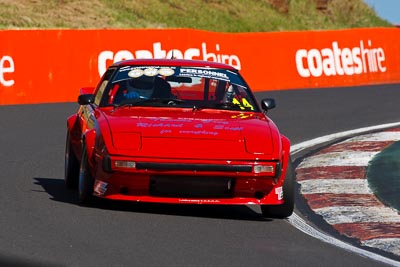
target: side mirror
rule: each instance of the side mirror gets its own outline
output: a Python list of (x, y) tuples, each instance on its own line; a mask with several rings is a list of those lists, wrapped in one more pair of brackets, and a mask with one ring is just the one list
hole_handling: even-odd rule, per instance
[(261, 106), (262, 108), (265, 112), (269, 112), (267, 111), (276, 107), (276, 104), (275, 99), (271, 98), (265, 98), (267, 99), (262, 99), (261, 102)]
[(81, 105), (86, 105), (94, 103), (94, 95), (92, 94), (81, 94), (83, 95), (79, 95), (78, 99), (78, 103)]

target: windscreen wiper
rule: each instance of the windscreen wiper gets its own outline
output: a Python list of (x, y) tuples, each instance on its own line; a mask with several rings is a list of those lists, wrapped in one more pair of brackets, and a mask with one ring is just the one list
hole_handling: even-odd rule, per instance
[(159, 104), (173, 106), (180, 104), (185, 103), (185, 101), (180, 99), (172, 98), (155, 98), (145, 99), (139, 98), (141, 99), (131, 99), (123, 100), (119, 103), (118, 104), (114, 104), (114, 108), (126, 107), (141, 106), (147, 106), (154, 103)]
[(246, 110), (250, 111), (253, 110), (249, 107), (245, 107), (241, 105), (232, 103), (231, 102), (227, 102), (225, 103), (211, 103), (206, 105), (196, 106), (193, 107), (193, 110), (210, 109), (220, 109), (237, 110)]

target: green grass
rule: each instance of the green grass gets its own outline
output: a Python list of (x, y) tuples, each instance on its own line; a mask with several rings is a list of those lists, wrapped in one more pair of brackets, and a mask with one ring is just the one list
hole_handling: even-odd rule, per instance
[(330, 0), (326, 10), (317, 10), (315, 0), (282, 0), (288, 2), (287, 11), (279, 11), (270, 4), (271, 0), (146, 0), (8, 0), (0, 0), (0, 29), (29, 28), (71, 28), (75, 29), (92, 28), (189, 28), (223, 32), (255, 32), (309, 30), (318, 30), (367, 27), (391, 27), (390, 23), (379, 18), (374, 11), (361, 0)]

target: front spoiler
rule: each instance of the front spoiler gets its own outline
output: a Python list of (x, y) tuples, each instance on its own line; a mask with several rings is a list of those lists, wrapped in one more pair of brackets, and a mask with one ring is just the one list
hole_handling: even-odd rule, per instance
[(100, 190), (99, 192), (98, 188), (101, 187), (102, 182), (97, 180), (95, 186), (94, 196), (106, 199), (112, 200), (131, 201), (135, 202), (156, 203), (184, 204), (201, 204), (224, 205), (280, 205), (284, 203), (283, 199), (282, 190), (281, 186), (274, 187), (269, 194), (263, 196), (262, 198), (258, 199), (254, 197), (243, 197), (221, 198), (189, 198), (167, 197), (161, 197), (145, 195), (128, 195), (117, 193), (105, 194)]

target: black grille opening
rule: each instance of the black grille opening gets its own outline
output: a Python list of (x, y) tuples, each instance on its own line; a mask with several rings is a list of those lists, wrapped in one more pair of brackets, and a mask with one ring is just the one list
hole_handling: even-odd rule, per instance
[(136, 162), (136, 169), (140, 170), (144, 169), (155, 170), (179, 170), (202, 171), (209, 171), (230, 172), (252, 172), (252, 165), (238, 165), (216, 164), (191, 164), (169, 163), (162, 163), (140, 162)]
[(154, 196), (165, 197), (194, 198), (231, 198), (233, 197), (235, 182), (235, 178), (227, 177), (214, 177), (192, 176), (150, 176), (150, 195)]

